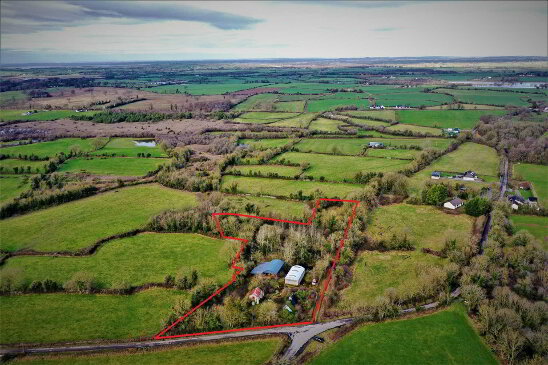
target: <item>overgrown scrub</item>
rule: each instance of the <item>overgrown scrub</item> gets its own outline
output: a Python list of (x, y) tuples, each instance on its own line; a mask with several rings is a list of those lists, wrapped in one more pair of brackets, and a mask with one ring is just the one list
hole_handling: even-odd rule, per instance
[(98, 123), (105, 123), (109, 124), (113, 123), (130, 122), (130, 123), (137, 122), (156, 122), (167, 119), (192, 119), (192, 112), (187, 112), (168, 114), (155, 112), (145, 113), (131, 112), (105, 111), (105, 112), (97, 113), (93, 115), (79, 115), (71, 116), (71, 119), (76, 120), (92, 121)]

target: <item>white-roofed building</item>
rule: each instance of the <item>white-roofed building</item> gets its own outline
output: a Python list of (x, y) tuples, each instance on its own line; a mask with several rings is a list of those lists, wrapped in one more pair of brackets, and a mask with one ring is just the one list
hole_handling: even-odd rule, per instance
[(304, 267), (297, 265), (291, 267), (291, 268), (285, 277), (285, 284), (290, 285), (298, 286), (304, 277), (305, 271)]

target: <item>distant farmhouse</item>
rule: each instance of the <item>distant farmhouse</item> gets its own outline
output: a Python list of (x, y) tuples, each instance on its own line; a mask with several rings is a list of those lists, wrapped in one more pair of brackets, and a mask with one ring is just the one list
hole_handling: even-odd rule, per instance
[(440, 179), (441, 177), (441, 172), (437, 171), (433, 171), (435, 172), (432, 172), (431, 177), (431, 179)]
[(368, 145), (368, 147), (373, 148), (382, 148), (384, 147), (384, 143), (382, 142), (369, 142)]
[(456, 198), (444, 204), (444, 206), (445, 208), (454, 210), (460, 207), (464, 204), (462, 200), (458, 198)]

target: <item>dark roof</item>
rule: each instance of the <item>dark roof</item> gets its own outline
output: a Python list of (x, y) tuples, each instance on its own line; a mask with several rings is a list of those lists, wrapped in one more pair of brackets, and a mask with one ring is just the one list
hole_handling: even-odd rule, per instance
[(473, 171), (466, 171), (464, 174), (464, 176), (467, 176), (476, 177), (476, 173)]
[(462, 205), (463, 203), (463, 201), (461, 199), (457, 198), (454, 199), (449, 202), (454, 206)]
[(275, 275), (280, 271), (284, 264), (284, 260), (275, 259), (273, 261), (267, 262), (262, 263), (255, 267), (251, 272), (253, 274), (271, 274)]
[(523, 197), (515, 195), (513, 195), (508, 197), (508, 200), (513, 202), (517, 201), (522, 203), (526, 200)]
[(433, 173), (432, 171), (432, 176), (441, 176), (441, 172), (435, 171)]
[(528, 201), (533, 202), (537, 202), (538, 200), (538, 198), (536, 197), (530, 197), (529, 196)]

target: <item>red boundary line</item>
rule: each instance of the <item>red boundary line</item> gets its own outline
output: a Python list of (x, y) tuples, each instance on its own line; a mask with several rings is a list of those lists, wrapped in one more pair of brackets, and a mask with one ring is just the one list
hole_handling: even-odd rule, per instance
[[(340, 259), (340, 255), (341, 251), (344, 247), (344, 242), (348, 235), (348, 230), (351, 228), (352, 222), (355, 217), (357, 208), (360, 202), (355, 200), (349, 200), (321, 198), (316, 201), (316, 206), (313, 208), (311, 217), (305, 222), (292, 221), (272, 218), (233, 213), (213, 213), (212, 216), (216, 223), (216, 227), (219, 233), (221, 238), (242, 241), (240, 249), (233, 259), (231, 267), (235, 270), (230, 281), (216, 291), (210, 296), (184, 315), (180, 317), (170, 325), (153, 337), (157, 340), (165, 339), (223, 333), (263, 329), (310, 324), (316, 322), (316, 317), (321, 307), (325, 293), (331, 280), (333, 271)], [(348, 224), (344, 231), (344, 235), (341, 240), (327, 277), (324, 281), (324, 285), (315, 306), (312, 317), (312, 321), (275, 325), (215, 331), (186, 334), (166, 336), (164, 334), (171, 329), (228, 287), (235, 282), (237, 277), (244, 269), (236, 265), (248, 241), (247, 239), (225, 236), (223, 229), (221, 227), (220, 222), (217, 216), (237, 216), (302, 225), (311, 225), (313, 220), (316, 216), (316, 212), (320, 205), (321, 201), (345, 202), (354, 203), (355, 205), (352, 210), (352, 213), (348, 220)]]

